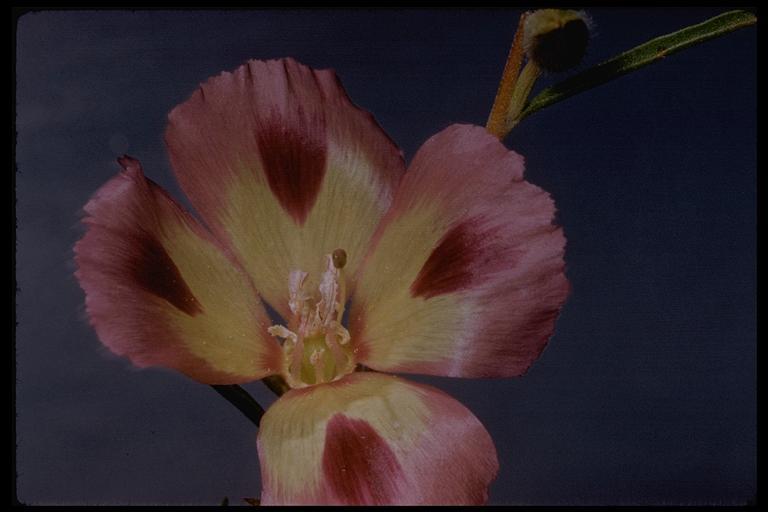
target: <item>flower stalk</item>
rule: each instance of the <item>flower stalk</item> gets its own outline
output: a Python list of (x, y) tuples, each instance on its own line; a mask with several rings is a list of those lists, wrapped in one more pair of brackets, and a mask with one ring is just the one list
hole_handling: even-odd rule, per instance
[(487, 130), (498, 138), (502, 139), (507, 132), (505, 131), (507, 116), (513, 97), (524, 56), (523, 44), (524, 26), (525, 20), (527, 13), (523, 13), (519, 20), (518, 25), (497, 92), (486, 126)]
[(248, 392), (238, 385), (210, 385), (213, 389), (233, 405), (258, 427), (265, 411), (260, 405)]
[(528, 103), (521, 113), (519, 121), (547, 107), (580, 93), (599, 86), (626, 74), (651, 64), (682, 50), (706, 41), (755, 24), (758, 20), (752, 12), (737, 10), (727, 12), (700, 23), (653, 39), (543, 90)]
[(535, 83), (543, 71), (536, 62), (531, 60), (527, 62), (517, 80), (505, 118), (504, 126), (500, 140), (504, 137), (519, 123), (523, 109)]
[[(583, 13), (571, 10), (543, 9), (525, 13), (521, 15), (499, 88), (486, 128), (499, 139), (503, 139), (519, 121), (521, 114), (534, 85), (539, 76), (545, 71), (559, 72), (571, 68), (579, 63), (586, 49), (589, 39), (589, 26), (587, 18)], [(527, 61), (523, 69), (519, 71), (525, 56)]]
[(280, 396), (290, 389), (289, 385), (286, 382), (280, 375), (272, 375), (262, 379), (262, 382), (274, 393), (278, 396)]
[[(525, 29), (530, 27), (533, 16), (546, 11), (550, 18), (555, 13), (562, 13), (567, 19), (569, 11), (542, 10), (523, 14), (520, 20), (494, 103), (486, 126), (487, 130), (501, 140), (523, 119), (536, 112), (570, 97), (596, 87), (669, 56), (686, 48), (755, 24), (758, 20), (753, 13), (741, 10), (729, 11), (698, 24), (653, 39), (545, 89), (527, 103), (527, 99), (536, 80), (541, 74), (541, 68), (531, 56), (531, 48), (524, 48), (526, 40), (529, 45), (533, 34), (525, 34)], [(522, 72), (518, 73), (527, 51), (529, 59)], [(567, 53), (571, 50), (563, 46), (563, 52)]]

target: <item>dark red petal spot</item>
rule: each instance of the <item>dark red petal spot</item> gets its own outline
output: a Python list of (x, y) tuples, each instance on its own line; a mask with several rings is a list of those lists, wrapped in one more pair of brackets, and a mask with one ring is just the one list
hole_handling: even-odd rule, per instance
[(339, 412), (331, 418), (327, 426), (322, 465), (329, 487), (340, 502), (350, 505), (380, 505), (392, 502), (402, 475), (400, 466), (395, 456), (387, 444), (369, 424), (363, 420), (349, 418)]
[(303, 224), (318, 195), (325, 172), (327, 153), (324, 120), (316, 115), (312, 116), (306, 115), (300, 107), (297, 116), (300, 121), (287, 122), (274, 114), (270, 121), (258, 130), (256, 136), (264, 170), (270, 188), (277, 198), (283, 208), (299, 225)]
[(467, 221), (454, 227), (445, 234), (422, 267), (419, 273), (410, 287), (411, 295), (415, 297), (420, 296), (426, 299), (439, 295), (452, 292), (469, 286), (473, 278), (473, 270), (483, 263), (479, 260), (482, 255), (482, 246), (483, 238), (472, 225), (471, 221)]
[(129, 262), (129, 272), (138, 285), (148, 292), (164, 299), (180, 310), (191, 316), (202, 312), (201, 306), (184, 280), (175, 264), (159, 241), (149, 233), (145, 232), (134, 237), (133, 244), (137, 252)]

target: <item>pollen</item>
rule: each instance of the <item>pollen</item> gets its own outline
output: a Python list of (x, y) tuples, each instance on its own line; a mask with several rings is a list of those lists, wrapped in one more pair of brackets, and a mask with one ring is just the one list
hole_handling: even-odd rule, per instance
[(326, 265), (315, 294), (308, 293), (306, 284), (309, 273), (299, 270), (294, 270), (288, 275), (289, 298), (288, 304), (291, 314), (287, 327), (282, 325), (273, 325), (267, 329), (270, 334), (282, 340), (282, 347), (284, 354), (284, 368), (283, 375), (291, 388), (299, 388), (334, 381), (353, 371), (355, 367), (354, 352), (351, 348), (349, 331), (342, 325), (342, 320), (346, 298), (346, 286), (342, 270), (346, 263), (347, 255), (343, 249), (336, 249), (333, 253), (325, 256)]

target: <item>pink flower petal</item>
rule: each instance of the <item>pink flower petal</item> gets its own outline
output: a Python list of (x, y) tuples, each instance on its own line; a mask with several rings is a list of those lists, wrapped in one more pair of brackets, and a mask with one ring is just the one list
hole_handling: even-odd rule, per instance
[(266, 61), (250, 61), (231, 73), (224, 73), (207, 81), (184, 103), (171, 112), (166, 137), (172, 163), (181, 186), (214, 234), (231, 246), (264, 298), (283, 315), (288, 315), (288, 281), (291, 270), (309, 272), (307, 289), (315, 289), (323, 269), (324, 256), (341, 247), (349, 255), (345, 271), (349, 276), (355, 271), (383, 214), (387, 210), (404, 169), (401, 154), (368, 113), (352, 104), (332, 70), (313, 70), (289, 59)]
[(480, 127), (454, 125), (428, 140), (418, 152), (402, 182), (391, 209), (378, 230), (356, 286), (350, 316), (350, 334), (358, 349), (359, 361), (377, 370), (468, 377), (514, 376), (522, 374), (539, 355), (552, 334), (556, 318), (570, 288), (564, 273), (564, 235), (552, 221), (556, 210), (547, 192), (523, 180), (523, 160)]
[(437, 389), (395, 377), (371, 372), (356, 372), (332, 383), (287, 392), (270, 408), (262, 419), (258, 440), (263, 485), (262, 504), (410, 505), (431, 504), (483, 504), (487, 499), (488, 486), (496, 476), (498, 465), (495, 449), (488, 433), (476, 417), (458, 402)]
[(405, 476), (396, 456), (387, 443), (366, 420), (350, 418), (341, 413), (335, 413), (326, 424), (326, 436), (322, 459), (322, 471), (328, 485), (330, 494), (346, 504), (360, 504), (379, 505), (393, 502), (397, 498), (398, 488), (404, 485)]
[(280, 348), (265, 330), (269, 323), (262, 305), (247, 276), (206, 231), (159, 187), (144, 176), (138, 161), (124, 156), (119, 161), (125, 170), (100, 188), (85, 207), (87, 232), (75, 246), (76, 274), (85, 293), (87, 314), (101, 341), (116, 354), (125, 356), (138, 366), (164, 366), (178, 370), (201, 382), (217, 384), (244, 382), (261, 378), (278, 370)]

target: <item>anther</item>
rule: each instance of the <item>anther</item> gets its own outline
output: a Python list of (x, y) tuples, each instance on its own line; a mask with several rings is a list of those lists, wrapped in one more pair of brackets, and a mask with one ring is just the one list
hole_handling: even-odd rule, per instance
[(346, 264), (347, 260), (347, 256), (346, 252), (342, 249), (338, 248), (333, 251), (332, 256), (333, 263), (334, 267), (338, 269), (342, 269)]
[(325, 269), (318, 285), (318, 294), (305, 293), (304, 287), (308, 274), (300, 270), (292, 270), (289, 275), (289, 306), (292, 314), (287, 327), (280, 325), (272, 325), (267, 330), (271, 335), (284, 340), (282, 344), (285, 364), (283, 368), (283, 374), (291, 388), (298, 388), (335, 380), (354, 370), (355, 364), (350, 347), (350, 334), (341, 324), (344, 313), (344, 303), (346, 299), (345, 280), (342, 269), (346, 265), (347, 253), (342, 248), (324, 256)]

